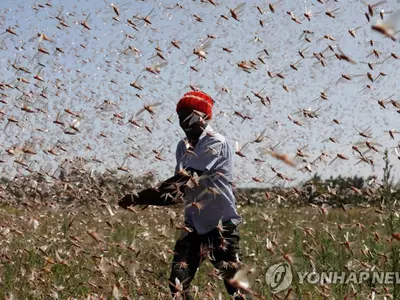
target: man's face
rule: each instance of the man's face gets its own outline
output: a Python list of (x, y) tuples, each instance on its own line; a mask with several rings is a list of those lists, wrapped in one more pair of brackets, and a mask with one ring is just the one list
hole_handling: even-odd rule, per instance
[(184, 108), (178, 111), (179, 120), (181, 128), (183, 129), (185, 133), (189, 140), (197, 140), (200, 136), (205, 128), (206, 124), (206, 122), (201, 122), (199, 116), (193, 113), (193, 110)]

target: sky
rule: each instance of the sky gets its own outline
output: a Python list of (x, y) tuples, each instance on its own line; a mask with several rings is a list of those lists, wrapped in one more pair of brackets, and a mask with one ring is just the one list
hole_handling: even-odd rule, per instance
[[(2, 114), (0, 146), (3, 174), (14, 176), (17, 170), (24, 174), (29, 174), (15, 160), (23, 159), (34, 170), (55, 170), (64, 160), (79, 157), (100, 159), (102, 163), (89, 163), (84, 168), (102, 171), (123, 166), (134, 176), (152, 171), (159, 180), (171, 177), (175, 166), (175, 148), (184, 133), (180, 128), (175, 110), (178, 99), (194, 85), (215, 99), (212, 128), (225, 136), (234, 150), (236, 141), (241, 145), (254, 140), (265, 129), (265, 139), (260, 143), (251, 143), (243, 152), (246, 157), (235, 156), (235, 183), (239, 186), (263, 186), (288, 183), (281, 180), (271, 180), (275, 175), (270, 167), (274, 167), (298, 184), (317, 174), (324, 176), (382, 176), (382, 151), (397, 146), (400, 135), (390, 138), (388, 130), (400, 130), (400, 115), (390, 102), (381, 107), (376, 100), (389, 98), (400, 102), (397, 80), (400, 76), (399, 61), (392, 57), (381, 63), (393, 53), (400, 56), (399, 44), (371, 30), (371, 25), (379, 21), (379, 12), (384, 8), (384, 19), (398, 26), (395, 13), (400, 9), (399, 1), (390, 0), (377, 7), (370, 23), (366, 17), (367, 6), (361, 1), (327, 2), (287, 0), (276, 4), (274, 13), (269, 9), (266, 1), (248, 1), (243, 5), (238, 1), (215, 1), (216, 6), (207, 1), (86, 1), (0, 1), (0, 60), (2, 68), (0, 83), (18, 86), (19, 90), (4, 88), (0, 109)], [(309, 162), (315, 160), (323, 151), (330, 156), (315, 165), (310, 173), (298, 171), (305, 165), (296, 157), (297, 168), (287, 166), (262, 151), (279, 142), (276, 150), (294, 157), (297, 149), (303, 148)], [(365, 145), (365, 140), (377, 143), (378, 154), (372, 151), (365, 154), (375, 162), (375, 169), (365, 163), (359, 163), (352, 146), (358, 143)], [(339, 61), (331, 50), (324, 51), (325, 67), (312, 55), (326, 49), (330, 44), (338, 54), (339, 48), (356, 63)], [(28, 143), (34, 145), (37, 155), (8, 154), (6, 150), (14, 146), (21, 148)], [(66, 109), (79, 114), (80, 124), (75, 136), (63, 133), (77, 117), (66, 113)], [(201, 60), (192, 52), (210, 39), (205, 60)], [(240, 61), (257, 61), (256, 68), (247, 73), (237, 66)], [(135, 116), (143, 106), (159, 102), (151, 116), (147, 111)], [(299, 112), (303, 109), (317, 110), (318, 118), (306, 118)], [(47, 153), (58, 141), (63, 143), (64, 151), (57, 149), (58, 157)], [(263, 89), (262, 95), (271, 99), (265, 107), (254, 94)], [(390, 157), (398, 174), (399, 164), (394, 149), (390, 149)], [(158, 74), (152, 74), (144, 68), (161, 64)], [(25, 105), (45, 112), (27, 113), (20, 109)], [(344, 154), (349, 160), (331, 162), (338, 152)], [(59, 111), (65, 128), (53, 123)], [(387, 75), (370, 83), (367, 71), (375, 78), (382, 72)], [(368, 128), (371, 138), (365, 139), (357, 133)], [(230, 10), (238, 7), (238, 20), (233, 19)], [(28, 69), (31, 73), (17, 72), (12, 65)], [(129, 85), (138, 78), (142, 91)], [(38, 33), (43, 33), (53, 41), (39, 40)], [(304, 29), (314, 33), (307, 36), (311, 42), (304, 41)], [(133, 117), (142, 127), (136, 127), (127, 121)], [(352, 80), (338, 80), (342, 74), (350, 75)], [(311, 22), (302, 14), (312, 10)], [(268, 72), (283, 75), (284, 79), (269, 76)], [(164, 60), (156, 55), (156, 47), (161, 49)], [(17, 119), (20, 127), (8, 121), (10, 117)], [(334, 11), (335, 18), (327, 17), (325, 11)], [(155, 151), (161, 151), (162, 161), (155, 158)], [(89, 30), (81, 25), (88, 16)], [(292, 12), (301, 24), (294, 22), (288, 12)], [(298, 51), (304, 49), (306, 59), (301, 59)], [(33, 78), (39, 70), (43, 81)], [(347, 30), (357, 28), (354, 38)], [(179, 40), (180, 50), (170, 43)], [(328, 100), (318, 98), (324, 90)], [(112, 18), (117, 16), (112, 5), (118, 8), (118, 21)], [(49, 54), (38, 52), (39, 47), (46, 49)], [(234, 112), (251, 117), (244, 120)], [(47, 99), (39, 96), (45, 88)], [(126, 20), (136, 23), (136, 31)], [(62, 19), (68, 27), (62, 26), (57, 18)], [(16, 80), (22, 77), (30, 82), (26, 83)], [(11, 27), (17, 35), (5, 31)], [(368, 62), (373, 63), (373, 71), (368, 68)], [(102, 105), (109, 100), (116, 105)], [(378, 51), (379, 58), (372, 53), (374, 49)], [(142, 21), (149, 14), (149, 23)], [(369, 84), (374, 88), (362, 91)], [(295, 70), (289, 66), (297, 62)], [(129, 52), (129, 46), (138, 50)], [(254, 176), (263, 182), (253, 181)], [(115, 115), (123, 117), (119, 122)], [(266, 160), (261, 163), (254, 158)]]

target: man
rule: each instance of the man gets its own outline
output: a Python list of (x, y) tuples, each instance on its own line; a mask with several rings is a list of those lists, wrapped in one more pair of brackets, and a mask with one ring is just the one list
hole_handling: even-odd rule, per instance
[[(174, 176), (166, 180), (157, 188), (150, 188), (140, 192), (136, 195), (127, 195), (119, 201), (119, 205), (126, 209), (132, 205), (170, 205), (185, 201), (185, 228), (175, 245), (170, 280), (170, 287), (173, 297), (178, 298), (180, 294), (183, 299), (194, 299), (189, 291), (191, 282), (197, 270), (204, 259), (209, 258), (213, 264), (220, 272), (225, 284), (228, 293), (238, 299), (244, 299), (231, 283), (231, 279), (240, 267), (239, 242), (240, 238), (237, 227), (242, 220), (236, 209), (236, 201), (231, 187), (233, 163), (233, 151), (222, 134), (214, 132), (209, 123), (212, 118), (212, 110), (214, 102), (211, 97), (201, 91), (193, 91), (185, 94), (176, 106), (181, 128), (185, 131), (186, 137), (177, 144), (176, 159), (177, 163)], [(183, 291), (179, 291), (181, 285)]]

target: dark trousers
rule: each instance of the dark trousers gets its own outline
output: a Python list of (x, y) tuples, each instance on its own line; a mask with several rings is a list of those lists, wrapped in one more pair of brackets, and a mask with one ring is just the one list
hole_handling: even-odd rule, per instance
[[(177, 241), (174, 250), (175, 254), (173, 259), (169, 285), (174, 299), (181, 299), (190, 300), (194, 299), (189, 290), (191, 282), (198, 268), (205, 259), (209, 259), (222, 277), (227, 291), (231, 296), (238, 290), (229, 284), (229, 281), (240, 267), (240, 263), (239, 242), (240, 238), (238, 230), (236, 226), (230, 222), (224, 224), (224, 229), (222, 234), (217, 228), (204, 235), (200, 235), (195, 231), (189, 233), (185, 236)], [(176, 286), (176, 278), (180, 281), (180, 285)], [(233, 299), (245, 299), (239, 296)]]

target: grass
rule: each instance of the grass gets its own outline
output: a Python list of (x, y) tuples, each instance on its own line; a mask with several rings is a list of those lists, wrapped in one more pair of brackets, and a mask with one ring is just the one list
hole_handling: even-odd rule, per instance
[[(169, 299), (168, 281), (173, 248), (178, 233), (175, 227), (182, 219), (182, 208), (150, 208), (134, 213), (112, 207), (112, 214), (103, 207), (92, 208), (88, 211), (72, 206), (56, 209), (43, 206), (32, 211), (2, 205), (0, 209), (0, 239), (1, 245), (0, 296), (12, 295), (17, 299), (31, 299), (56, 297), (60, 299), (75, 298), (126, 297), (133, 299)], [(329, 209), (325, 211), (318, 207), (286, 208), (266, 204), (238, 207), (245, 222), (240, 226), (242, 256), (245, 263), (256, 267), (256, 271), (251, 280), (251, 288), (266, 299), (273, 299), (265, 282), (265, 273), (269, 265), (283, 261), (290, 261), (293, 271), (311, 271), (313, 265), (317, 271), (345, 271), (349, 269), (366, 270), (374, 266), (380, 270), (391, 270), (399, 262), (392, 262), (393, 258), (398, 259), (399, 241), (391, 238), (391, 232), (387, 227), (391, 219), (373, 208)], [(301, 284), (295, 275), (288, 299), (368, 299), (373, 288), (382, 295), (393, 292), (393, 286), (371, 286), (367, 283), (354, 286), (356, 294), (350, 285), (342, 284), (319, 285)], [(214, 295), (215, 299), (222, 293), (223, 299), (228, 299), (222, 281), (210, 275), (213, 269), (211, 262), (204, 262), (192, 283), (200, 289), (198, 299), (212, 299), (210, 295)], [(267, 250), (267, 239), (275, 242), (271, 250)], [(285, 298), (288, 291), (283, 291), (279, 297)], [(172, 212), (177, 214), (177, 218), (171, 221)]]

